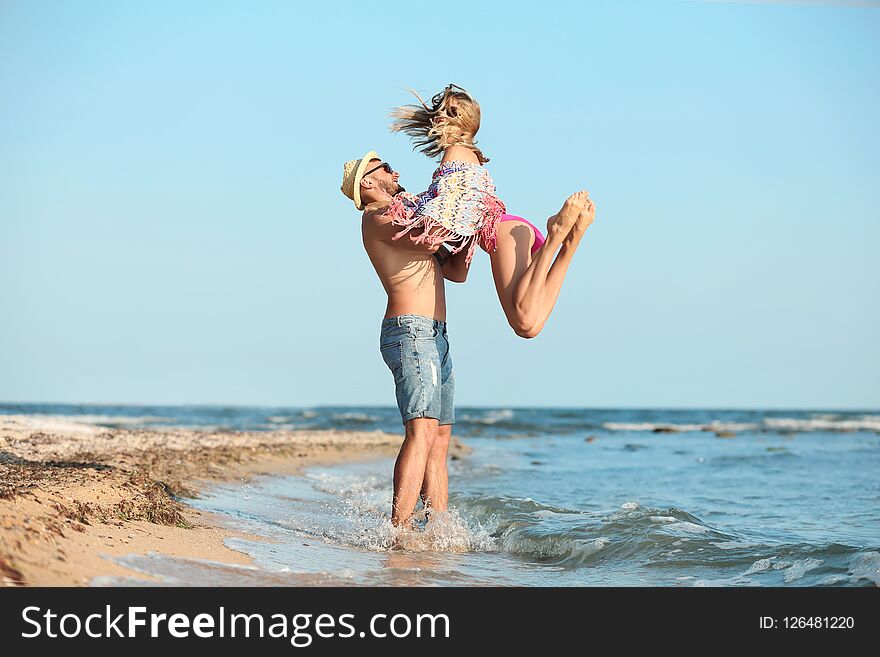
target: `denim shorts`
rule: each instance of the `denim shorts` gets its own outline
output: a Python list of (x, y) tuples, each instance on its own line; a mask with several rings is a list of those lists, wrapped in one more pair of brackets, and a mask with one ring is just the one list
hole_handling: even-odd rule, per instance
[(406, 314), (382, 320), (380, 348), (384, 361), (393, 374), (397, 401), (403, 424), (415, 418), (437, 418), (440, 425), (454, 424), (454, 376), (446, 323), (425, 316)]

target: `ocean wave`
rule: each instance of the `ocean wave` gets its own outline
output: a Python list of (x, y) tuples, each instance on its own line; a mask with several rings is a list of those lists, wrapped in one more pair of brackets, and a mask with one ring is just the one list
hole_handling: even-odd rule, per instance
[[(798, 544), (781, 545), (749, 543), (735, 548), (740, 554), (734, 554), (727, 561), (731, 564), (751, 558), (751, 564), (740, 574), (726, 580), (713, 582), (717, 584), (752, 585), (760, 584), (781, 585), (797, 582), (809, 585), (864, 585), (864, 579), (880, 586), (880, 554), (874, 551), (864, 552), (855, 547), (834, 543), (824, 545)], [(753, 558), (763, 553), (759, 558)]]
[(770, 430), (789, 432), (793, 431), (806, 432), (823, 431), (840, 432), (863, 431), (875, 431), (880, 432), (880, 416), (874, 415), (865, 415), (859, 418), (852, 418), (840, 419), (836, 416), (822, 415), (807, 419), (789, 418), (764, 418), (763, 425)]
[(506, 422), (514, 418), (514, 411), (510, 409), (500, 409), (498, 410), (490, 410), (483, 414), (478, 416), (467, 414), (463, 414), (460, 419), (462, 421), (476, 424), (493, 425), (502, 422)]
[(548, 534), (537, 528), (514, 524), (508, 527), (498, 539), (498, 546), (503, 552), (543, 560), (553, 560), (557, 565), (572, 566), (584, 565), (611, 543), (609, 538), (602, 536), (587, 538), (572, 537), (564, 533)]
[(784, 583), (789, 583), (803, 578), (806, 572), (813, 570), (822, 565), (823, 561), (819, 559), (811, 558), (796, 561), (785, 568), (783, 579)]
[(495, 540), (479, 523), (463, 517), (453, 505), (445, 512), (432, 513), (430, 522), (421, 521), (417, 531), (393, 526), (385, 512), (391, 503), (387, 478), (374, 474), (353, 473), (345, 474), (318, 471), (305, 474), (314, 488), (335, 498), (334, 515), (345, 521), (335, 526), (324, 527), (320, 533), (323, 538), (339, 545), (355, 546), (371, 551), (383, 551), (401, 549), (418, 552), (439, 552), (456, 553), (495, 550)]
[(127, 416), (88, 414), (78, 415), (31, 414), (16, 416), (17, 420), (22, 424), (46, 431), (54, 431), (61, 432), (70, 431), (77, 432), (96, 427), (116, 428), (123, 427), (134, 427), (161, 424), (165, 425), (170, 424), (173, 420), (158, 416)]
[(773, 566), (774, 557), (760, 559), (754, 562), (742, 575), (745, 576), (766, 571)]
[(603, 422), (602, 427), (609, 431), (646, 432), (660, 433), (665, 432), (673, 433), (684, 432), (717, 432), (722, 431), (739, 432), (757, 429), (759, 425), (752, 423), (745, 423), (714, 421), (706, 424), (686, 423), (665, 423), (643, 422)]
[(870, 431), (880, 432), (880, 415), (865, 415), (856, 418), (846, 417), (842, 418), (832, 414), (821, 414), (810, 418), (798, 418), (774, 417), (763, 418), (760, 423), (744, 422), (732, 422), (717, 420), (705, 423), (633, 422), (606, 422), (601, 425), (604, 429), (614, 432), (643, 432), (666, 433), (708, 432), (730, 432), (735, 433), (752, 431), (771, 432), (815, 432), (824, 431), (837, 432)]
[(394, 526), (388, 517), (378, 513), (365, 513), (363, 508), (359, 518), (354, 519), (352, 527), (340, 534), (325, 534), (324, 537), (331, 539), (338, 544), (358, 547), (375, 552), (404, 549), (413, 552), (428, 552), (459, 553), (492, 551), (496, 549), (496, 542), (489, 532), (478, 524), (464, 519), (456, 508), (450, 507), (447, 511), (432, 514), (430, 522), (421, 521), (416, 529)]
[(355, 412), (345, 412), (343, 413), (335, 413), (330, 416), (331, 421), (350, 423), (364, 423), (364, 424), (377, 422), (382, 419), (378, 416)]
[(863, 579), (867, 579), (876, 586), (880, 586), (880, 552), (872, 551), (868, 551), (854, 556), (850, 563), (848, 574), (851, 578), (857, 582)]
[(307, 428), (307, 425), (297, 424), (290, 422), (286, 423), (271, 423), (254, 425), (255, 430), (277, 431), (282, 430), (287, 431), (291, 431), (299, 429)]
[(608, 513), (589, 513), (549, 506), (528, 498), (489, 497), (469, 500), (459, 498), (460, 509), (469, 517), (478, 519), (482, 527), (493, 528), (492, 535), (498, 540), (498, 550), (567, 568), (576, 568), (589, 564), (598, 553), (619, 561), (634, 559), (661, 564), (674, 555), (680, 554), (690, 560), (714, 542), (739, 540), (704, 523), (698, 518), (679, 509), (644, 508), (636, 501), (626, 501), (615, 511)]
[(458, 510), (450, 507), (446, 512), (432, 514), (430, 521), (419, 531), (397, 528), (391, 528), (392, 541), (387, 547), (397, 547), (413, 551), (450, 552), (454, 553), (490, 551), (496, 549), (496, 541), (485, 528), (468, 522), (462, 518)]
[(734, 540), (732, 541), (721, 541), (712, 543), (713, 546), (723, 550), (738, 550), (752, 548), (757, 546), (757, 544), (750, 541), (742, 540)]
[(449, 498), (457, 505), (467, 510), (468, 515), (479, 519), (514, 520), (521, 517), (526, 518), (537, 517), (548, 514), (559, 515), (581, 514), (582, 512), (575, 510), (540, 503), (530, 498), (521, 498), (489, 495), (478, 497), (474, 497), (454, 494)]

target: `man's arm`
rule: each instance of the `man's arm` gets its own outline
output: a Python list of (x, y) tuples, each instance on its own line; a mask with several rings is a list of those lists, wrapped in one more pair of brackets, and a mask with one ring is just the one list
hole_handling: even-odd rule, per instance
[(368, 207), (363, 218), (364, 229), (374, 238), (400, 247), (409, 250), (421, 253), (435, 254), (440, 246), (423, 243), (414, 243), (411, 238), (420, 235), (420, 232), (411, 231), (397, 240), (392, 239), (401, 229), (399, 226), (393, 225), (390, 217), (384, 216), (385, 206), (375, 208)]
[(469, 249), (466, 246), (462, 251), (452, 254), (442, 248), (437, 251), (434, 255), (441, 267), (442, 273), (445, 279), (454, 282), (462, 283), (466, 281), (469, 271), (469, 266), (467, 263), (467, 253)]

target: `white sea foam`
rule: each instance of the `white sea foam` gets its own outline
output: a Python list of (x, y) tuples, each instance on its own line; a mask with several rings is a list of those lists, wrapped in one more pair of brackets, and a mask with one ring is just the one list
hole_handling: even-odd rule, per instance
[(639, 502), (633, 501), (629, 501), (621, 505), (621, 509), (626, 510), (635, 510), (640, 508)]
[(674, 523), (678, 521), (674, 518), (669, 516), (649, 516), (649, 519), (654, 522), (661, 523)]
[(514, 416), (514, 411), (510, 409), (502, 409), (498, 410), (491, 410), (480, 416), (476, 416), (465, 414), (462, 417), (463, 420), (479, 424), (491, 425), (500, 421), (511, 420)]
[(707, 527), (686, 521), (675, 521), (664, 526), (664, 530), (667, 531), (677, 532), (678, 531), (690, 534), (701, 533), (705, 533), (709, 531)]
[(601, 426), (610, 431), (653, 431), (656, 429), (666, 429), (676, 431), (685, 431), (702, 430), (702, 425), (678, 425), (666, 423), (652, 423), (648, 422), (638, 423), (629, 423), (607, 422)]
[(531, 526), (525, 523), (511, 523), (499, 539), (498, 546), (503, 551), (515, 554), (526, 555), (533, 558), (560, 558), (568, 560), (583, 561), (598, 552), (611, 542), (609, 538), (599, 537), (588, 539), (572, 539), (566, 536), (556, 535), (545, 535), (540, 532), (536, 533)]
[(343, 421), (362, 422), (366, 423), (379, 421), (381, 418), (377, 416), (354, 412), (346, 412), (344, 413), (338, 413), (331, 415), (331, 420)]
[(799, 431), (803, 432), (820, 431), (880, 431), (880, 416), (874, 415), (864, 415), (859, 418), (847, 419), (832, 419), (827, 416), (819, 416), (808, 419), (786, 418), (764, 418), (764, 424), (766, 428), (777, 431)]
[(457, 509), (451, 507), (445, 512), (433, 513), (429, 521), (417, 530), (394, 527), (384, 511), (391, 507), (391, 493), (386, 478), (371, 474), (312, 472), (307, 474), (316, 489), (337, 498), (333, 512), (346, 520), (345, 525), (332, 530), (324, 536), (343, 544), (354, 545), (373, 551), (386, 551), (393, 548), (413, 551), (458, 552), (482, 551), (494, 549), (495, 543), (489, 532), (476, 522), (468, 522), (463, 519)]
[(295, 430), (303, 427), (305, 425), (299, 425), (292, 423), (279, 423), (277, 424), (264, 424), (256, 425), (258, 428), (272, 431), (283, 430)]
[(706, 431), (724, 431), (741, 432), (752, 431), (760, 427), (757, 423), (729, 422), (725, 422), (716, 420), (704, 426)]
[(495, 548), (495, 541), (485, 529), (472, 527), (461, 517), (457, 509), (451, 508), (446, 512), (433, 514), (423, 530), (417, 531), (393, 528), (392, 534), (397, 546), (412, 551), (457, 552), (487, 551)]
[[(610, 431), (652, 432), (657, 431), (684, 432), (714, 431), (726, 428), (728, 425), (721, 423), (712, 423), (711, 425), (695, 424), (655, 423), (646, 422), (638, 423), (628, 423), (606, 422), (601, 426)], [(742, 425), (731, 424), (730, 426), (736, 427)]]
[(369, 475), (365, 476), (352, 474), (341, 475), (327, 472), (309, 472), (304, 476), (315, 481), (314, 487), (322, 492), (342, 498), (349, 504), (360, 503), (364, 505), (378, 505), (385, 501), (383, 493), (387, 494), (387, 482), (380, 480), (379, 475)]
[(769, 569), (773, 564), (774, 557), (767, 558), (761, 559), (752, 564), (743, 574), (745, 576), (756, 573), (765, 571)]
[(139, 425), (147, 423), (167, 423), (171, 421), (166, 418), (154, 416), (135, 416), (85, 415), (60, 415), (30, 414), (15, 416), (16, 422), (27, 427), (46, 432), (71, 433), (96, 433), (96, 427), (111, 425)]
[(75, 416), (54, 416), (61, 419), (88, 424), (107, 424), (134, 425), (148, 423), (169, 423), (173, 421), (168, 418), (157, 416), (125, 416), (103, 415), (77, 415)]
[(785, 570), (783, 581), (787, 583), (797, 580), (803, 577), (805, 573), (818, 567), (824, 562), (818, 559), (808, 558), (808, 559), (796, 561)]
[(871, 551), (854, 556), (851, 562), (849, 571), (852, 577), (857, 580), (863, 578), (873, 582), (876, 586), (880, 586), (880, 553), (875, 551)]
[(599, 537), (592, 539), (578, 539), (573, 541), (572, 550), (572, 556), (576, 556), (582, 558), (588, 557), (598, 552), (611, 542), (609, 539), (604, 537)]
[(762, 423), (732, 422), (717, 420), (704, 424), (687, 423), (621, 422), (606, 422), (601, 426), (610, 431), (645, 432), (663, 431), (676, 432), (719, 432), (723, 431), (736, 432), (745, 432), (758, 430), (811, 432), (816, 431), (880, 431), (880, 415), (864, 415), (855, 418), (841, 419), (837, 415), (824, 414), (806, 418), (764, 418)]
[(738, 549), (743, 549), (753, 547), (757, 544), (745, 541), (722, 541), (720, 542), (713, 542), (712, 545), (721, 549), (727, 550)]

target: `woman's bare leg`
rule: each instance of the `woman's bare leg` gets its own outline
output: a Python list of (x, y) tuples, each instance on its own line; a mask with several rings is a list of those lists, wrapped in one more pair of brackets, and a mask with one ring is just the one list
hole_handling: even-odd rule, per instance
[[(571, 236), (589, 198), (588, 192), (581, 191), (569, 196), (559, 213), (548, 220), (546, 241), (533, 257), (530, 253), (533, 238), (526, 240), (524, 226), (500, 229), (496, 251), (490, 253), (496, 288), (504, 311), (511, 326), (518, 335), (529, 338), (538, 334), (555, 304), (565, 272), (580, 239), (571, 240)], [(548, 286), (548, 277), (555, 268), (555, 272)], [(560, 256), (564, 260), (557, 266)], [(560, 248), (559, 256), (553, 259)]]
[(588, 197), (586, 205), (582, 210), (574, 226), (564, 240), (560, 250), (549, 271), (545, 281), (542, 303), (537, 323), (533, 326), (530, 332), (536, 335), (542, 330), (554, 307), (569, 265), (576, 250), (587, 229), (593, 222), (595, 211), (593, 202)]

